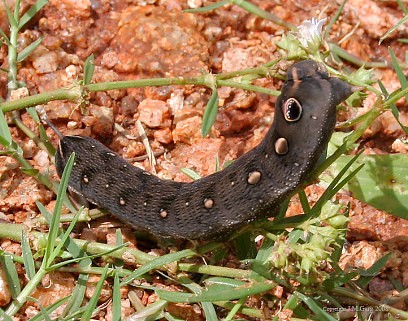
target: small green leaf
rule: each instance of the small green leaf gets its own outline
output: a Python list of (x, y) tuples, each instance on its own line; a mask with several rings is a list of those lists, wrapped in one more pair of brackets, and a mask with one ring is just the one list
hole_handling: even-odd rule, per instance
[(29, 45), (19, 52), (17, 56), (17, 62), (21, 62), (27, 58), (41, 43), (43, 39), (42, 35), (41, 37), (40, 37)]
[(215, 122), (218, 111), (218, 104), (219, 100), (217, 90), (213, 88), (212, 94), (208, 102), (204, 113), (202, 125), (202, 136), (204, 137), (208, 135), (212, 126)]
[(95, 61), (94, 56), (92, 53), (85, 61), (84, 66), (84, 70), (83, 74), (84, 78), (84, 84), (86, 85), (90, 84), (94, 73), (95, 65)]
[[(378, 209), (383, 210), (393, 215), (406, 219), (408, 219), (408, 169), (407, 165), (408, 161), (408, 155), (404, 154), (390, 154), (388, 155), (362, 155), (348, 171), (349, 172), (362, 165), (365, 164), (361, 171), (348, 181), (344, 188), (350, 191), (354, 197)], [(327, 169), (326, 174), (321, 177), (323, 181), (331, 181), (330, 176), (336, 175), (351, 158), (351, 156), (341, 156), (334, 164)]]

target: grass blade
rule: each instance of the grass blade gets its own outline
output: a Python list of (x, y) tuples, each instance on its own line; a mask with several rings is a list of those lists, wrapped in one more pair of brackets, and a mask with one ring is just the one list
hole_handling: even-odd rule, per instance
[(20, 19), (18, 25), (18, 29), (20, 29), (35, 16), (35, 14), (39, 12), (48, 2), (48, 0), (38, 0), (35, 4), (30, 7)]
[(91, 320), (93, 314), (97, 305), (103, 286), (105, 280), (106, 280), (109, 267), (109, 264), (107, 264), (104, 269), (99, 281), (98, 282), (95, 288), (94, 294), (89, 301), (86, 307), (86, 309), (81, 317), (80, 321), (87, 321)]
[(116, 273), (114, 277), (113, 294), (112, 313), (112, 321), (120, 321), (121, 319), (121, 301), (120, 286), (119, 275)]
[(204, 7), (189, 9), (184, 10), (184, 12), (197, 13), (201, 13), (211, 11), (219, 8), (230, 3), (230, 1), (228, 0), (224, 0)]
[(145, 264), (136, 270), (124, 280), (122, 281), (121, 286), (125, 285), (131, 282), (138, 277), (144, 274), (149, 272), (154, 269), (171, 263), (179, 260), (183, 258), (193, 256), (197, 254), (194, 251), (189, 249), (188, 249), (173, 253), (167, 254), (157, 258)]
[(57, 198), (55, 206), (53, 215), (51, 220), (48, 239), (47, 240), (47, 244), (44, 256), (43, 264), (48, 268), (52, 263), (52, 259), (54, 258), (53, 253), (55, 247), (56, 241), (59, 231), (59, 226), (61, 211), (66, 190), (68, 185), (69, 177), (74, 161), (75, 155), (76, 154), (72, 153), (69, 158), (63, 172), (57, 195)]
[(2, 265), (5, 272), (8, 284), (12, 298), (15, 299), (21, 292), (20, 281), (18, 275), (12, 256), (8, 253), (2, 252), (0, 255), (0, 261)]
[(381, 44), (383, 40), (384, 40), (393, 32), (400, 27), (400, 26), (408, 21), (408, 15), (404, 15), (406, 16), (402, 19), (391, 28), (382, 36), (381, 37), (379, 41), (379, 45)]
[(1, 144), (4, 145), (3, 142), (3, 141), (7, 143), (7, 146), (4, 147), (6, 147), (11, 144), (12, 140), (11, 134), (8, 126), (7, 121), (4, 114), (2, 110), (0, 108), (0, 136), (2, 139), (2, 140)]
[(322, 309), (312, 298), (305, 295), (299, 292), (295, 292), (294, 294), (298, 296), (314, 313), (318, 320), (325, 321), (336, 321), (336, 319), (334, 318)]
[(368, 284), (375, 276), (379, 274), (382, 268), (383, 268), (390, 258), (393, 252), (389, 252), (383, 256), (379, 259), (369, 268), (364, 271), (360, 271), (360, 277), (356, 282), (361, 288), (365, 288)]
[(190, 178), (194, 180), (197, 180), (201, 178), (201, 177), (198, 173), (191, 169), (187, 168), (181, 168), (181, 172), (188, 176)]
[(22, 257), (23, 255), (25, 269), (28, 279), (31, 280), (34, 276), (36, 272), (35, 269), (35, 265), (33, 257), (29, 243), (28, 238), (24, 230), (22, 232), (21, 247), (22, 245)]
[(33, 51), (40, 45), (43, 39), (42, 35), (41, 37), (40, 37), (22, 50), (18, 53), (16, 61), (18, 62), (22, 62), (24, 60), (29, 56), (30, 56)]
[(13, 320), (9, 315), (5, 313), (3, 309), (0, 308), (0, 316), (2, 319), (2, 321), (13, 321)]
[(73, 314), (74, 313), (78, 311), (82, 304), (84, 299), (89, 275), (87, 274), (80, 274), (77, 280), (76, 285), (68, 302), (66, 307), (65, 307), (62, 315), (65, 317)]
[(68, 227), (61, 237), (59, 242), (58, 244), (53, 250), (49, 258), (49, 262), (52, 262), (57, 257), (64, 246), (66, 246), (69, 236), (76, 224), (80, 215), (81, 214), (83, 209), (81, 208), (82, 209), (78, 210), (69, 226)]

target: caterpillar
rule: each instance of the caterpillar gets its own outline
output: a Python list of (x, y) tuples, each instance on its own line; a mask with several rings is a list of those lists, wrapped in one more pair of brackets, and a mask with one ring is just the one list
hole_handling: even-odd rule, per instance
[(348, 97), (354, 91), (352, 86), (338, 78), (330, 77), (321, 65), (311, 60), (294, 63), (287, 71), (287, 78), (277, 99), (273, 123), (261, 143), (221, 171), (189, 183), (164, 180), (134, 166), (96, 140), (89, 137), (77, 136), (66, 136), (61, 139), (56, 154), (56, 163), (57, 173), (61, 176), (69, 156), (74, 152), (76, 156), (69, 182), (70, 189), (84, 197), (92, 203), (108, 211), (126, 224), (160, 237), (169, 237), (179, 239), (195, 239), (208, 240), (226, 237), (233, 231), (257, 219), (273, 216), (283, 202), (293, 195), (314, 169), (319, 158), (325, 149), (336, 122), (336, 106)]

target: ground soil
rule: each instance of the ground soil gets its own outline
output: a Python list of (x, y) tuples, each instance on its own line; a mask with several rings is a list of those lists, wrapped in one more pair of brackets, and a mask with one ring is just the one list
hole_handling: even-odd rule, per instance
[[(79, 1), (67, 0), (51, 0), (21, 33), (19, 40), (22, 46), (27, 45), (40, 36), (44, 37), (41, 45), (19, 68), (18, 77), (26, 86), (31, 95), (69, 86), (82, 76), (84, 60), (93, 52), (96, 63), (94, 82), (165, 77), (193, 77), (203, 73), (218, 73), (259, 66), (281, 56), (276, 44), (286, 29), (247, 12), (232, 3), (208, 13), (186, 13), (181, 10), (210, 4), (204, 0), (108, 0)], [(202, 138), (200, 130), (205, 106), (211, 94), (209, 90), (198, 86), (165, 86), (92, 93), (85, 115), (75, 103), (55, 101), (44, 106), (49, 118), (64, 134), (76, 134), (92, 136), (100, 140), (127, 159), (145, 155), (146, 149), (139, 137), (136, 121), (141, 120), (153, 151), (166, 153), (158, 157), (157, 176), (184, 182), (191, 180), (179, 170), (183, 167), (192, 169), (203, 176), (215, 172), (215, 160), (218, 156), (222, 164), (238, 157), (258, 144), (272, 122), (275, 98), (262, 94), (227, 88), (219, 88), (220, 108), (216, 122), (209, 137)], [(391, 250), (393, 255), (384, 273), (377, 277), (370, 290), (379, 298), (393, 288), (385, 276), (390, 275), (408, 287), (408, 222), (377, 210), (354, 199), (345, 193), (339, 193), (339, 199), (352, 203), (347, 247), (341, 261), (343, 268), (359, 267), (367, 268), (387, 251)], [(388, 45), (392, 47), (399, 59), (404, 62), (406, 46), (396, 40), (407, 37), (406, 28), (400, 28), (379, 45), (379, 38), (404, 16), (396, 2), (366, 0), (348, 0), (340, 17), (331, 30), (329, 38), (353, 55), (367, 61), (389, 61)], [(17, 163), (8, 156), (0, 156), (0, 211), (2, 218), (11, 222), (28, 224), (39, 215), (35, 200), (53, 208), (55, 195), (34, 179), (21, 172)], [(308, 0), (272, 1), (258, 0), (252, 2), (295, 25), (314, 17), (333, 17), (341, 1), (312, 1)], [(407, 153), (406, 147), (398, 143), (403, 133), (390, 113), (386, 112), (374, 122), (364, 135), (359, 147), (365, 147), (367, 153)], [(52, 273), (34, 295), (44, 306), (71, 292), (76, 283), (71, 273)], [(48, 156), (15, 127), (11, 127), (13, 138), (21, 145), (25, 156), (36, 169), (49, 172), (57, 179), (54, 167)], [(81, 238), (108, 241), (113, 238), (118, 221), (102, 228), (99, 221), (83, 231)], [(392, 69), (375, 69), (375, 78), (381, 80), (389, 91), (397, 89), (400, 85)], [(203, 316), (198, 306), (172, 306), (168, 309), (190, 320), (200, 320)], [(279, 90), (282, 81), (274, 79), (257, 80), (256, 85)], [(31, 302), (18, 316), (20, 320), (38, 313), (37, 306)], [(21, 251), (16, 243), (2, 239), (1, 248), (14, 253)], [(370, 95), (362, 107), (348, 117), (354, 117), (371, 108), (374, 100)], [(308, 187), (308, 194), (311, 200), (319, 198), (323, 190), (317, 186)], [(0, 48), (0, 66), (7, 69), (7, 51), (4, 45)], [(0, 5), (0, 28), (8, 30), (5, 9)], [(7, 74), (0, 73), (0, 92), (6, 97)], [(21, 116), (24, 123), (36, 132), (38, 126), (23, 112)], [(407, 123), (405, 100), (397, 104), (401, 114), (401, 121)], [(156, 298), (140, 290), (139, 294), (143, 303), (153, 302)], [(46, 129), (55, 147), (59, 140), (52, 130)], [(125, 298), (123, 312), (129, 315), (133, 310)], [(291, 206), (292, 213), (299, 213), (300, 207), (295, 199)], [(149, 160), (136, 163), (141, 167), (151, 171)], [(120, 134), (114, 124), (118, 124), (126, 130), (127, 136)], [(353, 64), (346, 63), (338, 68), (357, 69)], [(3, 307), (11, 300), (6, 295), (0, 302)], [(99, 318), (110, 319), (109, 308)], [(110, 288), (106, 287), (105, 299), (110, 296)], [(23, 5), (27, 9), (31, 1), (25, 1)], [(87, 297), (93, 296), (91, 289)]]

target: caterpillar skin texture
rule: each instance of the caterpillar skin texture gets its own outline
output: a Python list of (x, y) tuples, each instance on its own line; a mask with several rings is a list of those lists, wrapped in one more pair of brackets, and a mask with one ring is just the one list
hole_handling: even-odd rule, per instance
[(75, 152), (76, 157), (69, 183), (69, 188), (101, 208), (105, 209), (125, 223), (137, 229), (146, 231), (156, 236), (180, 239), (200, 239), (204, 240), (225, 238), (233, 231), (254, 220), (274, 215), (282, 202), (295, 193), (300, 184), (307, 179), (325, 148), (334, 128), (336, 117), (336, 105), (340, 103), (352, 93), (352, 87), (341, 79), (329, 77), (319, 64), (313, 61), (302, 61), (291, 66), (287, 72), (287, 77), (276, 103), (274, 122), (261, 143), (223, 170), (190, 183), (175, 182), (170, 180), (163, 180), (132, 165), (100, 143), (92, 138), (79, 136), (66, 136), (61, 140), (56, 156), (57, 171), (60, 177), (70, 153)]

